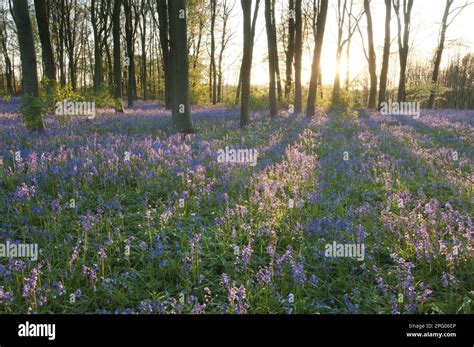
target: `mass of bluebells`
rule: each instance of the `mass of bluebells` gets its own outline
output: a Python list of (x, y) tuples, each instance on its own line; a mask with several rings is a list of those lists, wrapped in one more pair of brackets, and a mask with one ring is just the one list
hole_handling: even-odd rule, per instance
[[(74, 116), (68, 119), (45, 116), (46, 134), (30, 134), (23, 126), (14, 100), (0, 105), (0, 244), (13, 243), (39, 244), (38, 261), (20, 257), (0, 257), (0, 313), (197, 314), (341, 314), (474, 313), (473, 209), (474, 111), (423, 111), (418, 119), (406, 116), (385, 116), (373, 111), (319, 110), (314, 118), (284, 113), (273, 119), (264, 111), (253, 113), (250, 127), (239, 128), (239, 112), (220, 108), (197, 108), (192, 111), (197, 134), (177, 134), (172, 125), (170, 112), (150, 103), (141, 103), (124, 115), (114, 115), (113, 110), (101, 109), (94, 121)], [(217, 162), (217, 152), (225, 147), (255, 149), (258, 153), (257, 164)], [(328, 257), (324, 245), (335, 243), (366, 245), (363, 261), (351, 257)]]

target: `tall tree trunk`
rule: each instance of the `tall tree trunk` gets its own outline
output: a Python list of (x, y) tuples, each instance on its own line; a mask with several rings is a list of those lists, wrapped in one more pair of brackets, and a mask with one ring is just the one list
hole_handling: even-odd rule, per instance
[(376, 107), (377, 89), (376, 61), (374, 46), (373, 35), (373, 29), (371, 12), (370, 7), (370, 0), (364, 0), (364, 10), (366, 15), (367, 21), (368, 48), (368, 60), (370, 80), (370, 87), (368, 104), (368, 108), (372, 109)]
[(273, 22), (272, 13), (272, 4), (271, 0), (265, 0), (265, 18), (267, 38), (268, 50), (269, 74), (269, 94), (270, 116), (275, 117), (278, 113), (278, 107), (276, 89), (276, 69), (274, 53), (276, 42), (274, 42), (273, 27), (272, 20)]
[(222, 63), (223, 65), (224, 52), (228, 42), (229, 38), (227, 35), (228, 19), (229, 21), (230, 14), (234, 6), (230, 6), (227, 0), (224, 0), (222, 7), (222, 20), (221, 43), (219, 55), (218, 60), (218, 84), (217, 91), (218, 93), (217, 98), (218, 102), (222, 102), (223, 96), (223, 70)]
[(435, 54), (433, 70), (431, 80), (432, 88), (429, 99), (428, 108), (434, 108), (435, 100), (435, 92), (437, 88), (439, 72), (445, 41), (446, 31), (448, 27), (447, 21), (450, 13), (450, 8), (454, 0), (446, 0), (446, 3), (442, 21), (438, 46)]
[(290, 97), (292, 88), (293, 80), (293, 67), (295, 48), (295, 0), (289, 0), (289, 5), (288, 28), (288, 42), (286, 54), (286, 70), (285, 93), (285, 98), (288, 100)]
[(48, 89), (51, 89), (51, 85), (56, 82), (56, 68), (53, 50), (50, 33), (49, 26), (48, 27), (49, 19), (48, 10), (46, 0), (35, 0), (34, 3), (39, 34), (42, 52), (42, 58), (45, 69), (45, 74), (49, 81)]
[[(337, 34), (336, 62), (336, 70), (334, 80), (333, 89), (332, 104), (335, 106), (340, 104), (340, 71), (341, 59), (344, 46), (345, 42), (343, 40), (344, 26), (347, 7), (347, 0), (341, 1), (343, 0), (338, 0), (337, 4), (336, 13), (337, 27), (338, 25)], [(348, 15), (351, 16), (351, 14)], [(350, 26), (349, 29), (350, 32)]]
[(274, 62), (275, 70), (276, 82), (278, 101), (281, 101), (283, 96), (283, 91), (282, 87), (280, 70), (279, 65), (279, 61), (277, 41), (277, 35), (275, 11), (275, 0), (271, 0), (271, 25), (272, 33), (271, 31), (272, 37), (272, 53)]
[(114, 0), (113, 15), (112, 21), (113, 29), (113, 49), (114, 71), (114, 90), (115, 108), (116, 112), (123, 113), (122, 90), (122, 73), (121, 66), (122, 62), (120, 40), (120, 22), (121, 4), (121, 0)]
[[(249, 44), (250, 44), (250, 65), (252, 61), (252, 60), (254, 41), (255, 37), (256, 25), (257, 20), (260, 1), (261, 0), (256, 0), (254, 10), (252, 22), (251, 27), (251, 40)], [(236, 93), (236, 104), (240, 98), (240, 94), (242, 89), (242, 87), (243, 61), (242, 59), (242, 63), (239, 75), (238, 85)]]
[(315, 115), (315, 109), (317, 90), (318, 77), (320, 68), (320, 60), (322, 49), (328, 7), (328, 0), (321, 0), (319, 12), (317, 18), (316, 33), (315, 46), (313, 56), (312, 69), (309, 90), (307, 105), (307, 116), (311, 117)]
[(125, 15), (125, 23), (126, 43), (128, 70), (127, 96), (127, 101), (128, 107), (133, 107), (133, 103), (135, 92), (135, 70), (134, 47), (133, 36), (132, 13), (132, 6), (130, 0), (123, 0), (124, 9)]
[(165, 105), (166, 109), (172, 109), (173, 101), (172, 97), (173, 83), (170, 52), (169, 41), (169, 23), (167, 13), (168, 13), (167, 4), (167, 0), (157, 0), (157, 9), (159, 20), (159, 25), (160, 43), (162, 54), (164, 75), (165, 85)]
[(385, 13), (386, 11), (385, 20), (385, 31), (384, 42), (383, 55), (382, 66), (380, 76), (379, 93), (378, 104), (378, 108), (380, 109), (382, 102), (386, 101), (386, 91), (388, 75), (389, 60), (390, 54), (390, 45), (391, 35), (390, 31), (391, 11), (391, 0), (385, 0)]
[(32, 101), (27, 98), (35, 99), (39, 97), (39, 87), (37, 71), (37, 65), (31, 20), (30, 20), (27, 0), (15, 0), (13, 3), (13, 10), (18, 36), (20, 51), (22, 71), (22, 92), (25, 97), (24, 102), (32, 104), (27, 106), (35, 107), (37, 109), (29, 109), (24, 121), (29, 131), (36, 131), (43, 132), (44, 128), (41, 111), (36, 106), (36, 101)]
[(215, 30), (216, 14), (217, 4), (216, 0), (211, 0), (211, 26), (210, 30), (211, 38), (210, 66), (210, 82), (209, 80), (210, 88), (210, 100), (214, 106), (217, 102), (217, 81), (216, 58), (216, 51), (215, 34)]
[(146, 13), (145, 9), (142, 9), (143, 13), (142, 14), (142, 21), (141, 42), (141, 51), (142, 49), (141, 56), (142, 61), (141, 64), (141, 76), (143, 99), (147, 101), (147, 77), (146, 68), (147, 64), (146, 47), (146, 32), (147, 34), (146, 27), (147, 23), (146, 22)]
[[(400, 70), (398, 90), (398, 102), (403, 102), (406, 98), (406, 73), (407, 63), (409, 48), (409, 37), (410, 29), (411, 13), (413, 5), (413, 0), (403, 0), (403, 5), (400, 3), (402, 0), (392, 0), (395, 11), (397, 18), (398, 34), (399, 56)], [(403, 37), (402, 36), (401, 19), (401, 15), (403, 15), (404, 22)], [(402, 6), (402, 14), (400, 14), (400, 6)]]
[(168, 5), (170, 36), (170, 44), (173, 60), (172, 59), (173, 73), (173, 96), (174, 102), (172, 110), (178, 131), (185, 133), (191, 133), (195, 131), (192, 120), (189, 98), (189, 67), (188, 58), (187, 35), (187, 17), (185, 4), (185, 0), (170, 0)]
[(302, 59), (303, 38), (302, 23), (302, 0), (295, 0), (295, 106), (295, 111), (297, 114), (301, 113), (303, 109), (302, 100), (302, 83), (301, 79)]
[(241, 72), (242, 83), (241, 84), (242, 91), (241, 100), (241, 110), (240, 123), (241, 127), (247, 126), (249, 123), (250, 101), (250, 80), (252, 60), (252, 35), (251, 12), (251, 0), (241, 0), (241, 5), (243, 13), (243, 54)]
[[(106, 20), (105, 18), (101, 18), (104, 14), (101, 10), (98, 14), (97, 0), (91, 0), (91, 23), (93, 31), (94, 47), (94, 62), (93, 83), (93, 87), (95, 92), (99, 91), (103, 81), (102, 49), (103, 45), (102, 40), (102, 35), (103, 31), (101, 25), (102, 22)], [(107, 5), (111, 2), (108, 0)]]
[(7, 91), (9, 95), (13, 95), (14, 91), (13, 80), (13, 75), (12, 64), (9, 54), (8, 56), (7, 43), (7, 35), (6, 24), (4, 23), (3, 22), (0, 28), (0, 36), (1, 50), (2, 50), (5, 62), (5, 75), (7, 87)]

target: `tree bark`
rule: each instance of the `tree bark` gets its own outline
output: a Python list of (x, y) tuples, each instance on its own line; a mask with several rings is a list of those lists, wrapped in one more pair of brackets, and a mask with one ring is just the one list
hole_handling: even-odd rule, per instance
[(432, 109), (435, 103), (435, 93), (437, 86), (438, 82), (439, 70), (442, 56), (444, 48), (446, 32), (448, 25), (447, 21), (450, 13), (450, 8), (454, 0), (446, 0), (446, 3), (442, 21), (438, 46), (435, 54), (433, 70), (431, 79), (432, 89), (429, 98), (428, 107)]
[(272, 5), (271, 0), (265, 0), (265, 18), (267, 38), (268, 51), (269, 73), (269, 98), (270, 116), (275, 117), (278, 113), (278, 107), (276, 87), (276, 65), (274, 53), (276, 43), (274, 40), (273, 28), (273, 24)]
[(210, 30), (211, 38), (210, 66), (210, 82), (209, 80), (210, 88), (210, 100), (214, 106), (217, 102), (217, 78), (216, 59), (215, 55), (216, 55), (215, 31), (216, 14), (216, 10), (217, 6), (216, 0), (211, 0), (211, 26)]
[(243, 13), (243, 53), (241, 73), (241, 77), (242, 81), (241, 86), (242, 90), (241, 101), (241, 110), (240, 123), (241, 127), (247, 126), (249, 123), (250, 101), (250, 79), (252, 60), (252, 35), (251, 12), (251, 0), (241, 0), (241, 5)]
[(168, 4), (169, 23), (170, 33), (170, 46), (173, 58), (172, 62), (173, 72), (173, 96), (174, 102), (172, 110), (176, 127), (180, 132), (187, 133), (191, 133), (195, 132), (192, 120), (189, 98), (189, 67), (188, 58), (187, 35), (187, 17), (185, 4), (185, 0), (171, 0)]
[(295, 48), (295, 0), (289, 0), (289, 5), (288, 28), (288, 42), (286, 56), (286, 70), (285, 93), (285, 97), (287, 100), (290, 98), (293, 82), (293, 67)]
[(130, 0), (123, 0), (124, 9), (125, 15), (125, 23), (126, 43), (128, 70), (127, 96), (127, 101), (128, 107), (133, 107), (133, 103), (135, 92), (135, 84), (136, 86), (135, 77), (135, 70), (134, 47), (133, 33), (132, 16), (132, 6)]
[(121, 4), (121, 0), (114, 0), (113, 15), (112, 22), (113, 20), (113, 49), (114, 71), (114, 90), (115, 108), (116, 112), (123, 113), (122, 90), (122, 73), (121, 66), (122, 62), (120, 40), (120, 22)]
[(48, 10), (46, 0), (35, 0), (34, 3), (38, 29), (42, 52), (42, 58), (45, 70), (45, 74), (48, 79), (48, 89), (51, 89), (52, 84), (56, 83), (56, 68), (53, 50), (50, 33), (49, 26), (48, 27), (49, 19)]
[(157, 10), (159, 19), (159, 23), (160, 43), (162, 53), (163, 65), (165, 84), (165, 105), (166, 109), (172, 109), (173, 102), (172, 97), (173, 81), (171, 65), (169, 41), (169, 34), (168, 9), (167, 0), (157, 0)]
[(385, 0), (385, 9), (386, 13), (385, 18), (385, 31), (384, 42), (383, 55), (382, 66), (380, 76), (379, 93), (378, 104), (378, 108), (380, 109), (382, 102), (386, 101), (386, 91), (388, 75), (389, 60), (390, 52), (390, 45), (391, 35), (390, 31), (391, 11), (391, 0)]
[(295, 0), (295, 106), (295, 111), (297, 114), (301, 113), (303, 109), (302, 100), (302, 84), (301, 80), (302, 58), (303, 37), (302, 26), (302, 0)]
[(315, 115), (315, 112), (317, 89), (318, 78), (320, 66), (320, 60), (322, 49), (328, 7), (328, 0), (321, 0), (319, 12), (317, 18), (316, 33), (315, 46), (313, 56), (312, 69), (309, 90), (307, 105), (307, 116), (311, 117)]
[[(250, 62), (252, 62), (253, 48), (255, 36), (256, 24), (258, 13), (259, 8), (260, 0), (256, 0), (254, 10), (252, 22), (251, 27), (251, 40), (249, 44), (250, 44)], [(241, 64), (241, 68), (239, 73), (239, 77), (237, 89), (236, 94), (236, 103), (238, 102), (242, 88), (242, 79), (243, 67)]]
[[(413, 5), (413, 0), (403, 0), (403, 3), (402, 14), (400, 14), (400, 3), (402, 0), (393, 0), (393, 4), (397, 18), (398, 32), (399, 58), (400, 68), (400, 72), (398, 90), (398, 102), (404, 102), (406, 98), (406, 72), (408, 55), (409, 47), (409, 37), (410, 29), (411, 13)], [(403, 15), (404, 22), (403, 37), (402, 36), (401, 19), (401, 15)]]
[[(13, 3), (13, 10), (20, 49), (22, 72), (22, 94), (26, 97), (35, 99), (39, 97), (39, 86), (37, 72), (37, 65), (31, 20), (30, 20), (27, 0), (15, 0)], [(29, 110), (28, 119), (24, 120), (29, 131), (35, 131), (44, 132), (44, 126), (41, 112), (30, 112), (33, 110)], [(27, 99), (24, 99), (24, 102), (32, 102)], [(32, 105), (33, 107), (35, 102), (34, 100)]]
[(368, 47), (368, 59), (370, 82), (370, 87), (368, 104), (368, 108), (372, 109), (376, 107), (377, 87), (376, 62), (376, 57), (374, 48), (372, 19), (370, 5), (370, 0), (364, 0), (364, 10), (366, 15), (367, 23)]

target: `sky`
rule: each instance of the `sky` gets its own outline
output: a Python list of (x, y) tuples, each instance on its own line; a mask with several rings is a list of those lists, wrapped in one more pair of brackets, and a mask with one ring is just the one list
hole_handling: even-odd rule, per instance
[[(432, 60), (438, 41), (441, 20), (444, 12), (445, 0), (414, 0), (410, 38), (410, 50), (409, 59)], [(446, 64), (450, 56), (460, 53), (474, 52), (474, 4), (465, 8), (456, 18), (448, 29), (446, 36), (447, 47), (443, 54), (442, 65)], [(333, 84), (336, 68), (335, 62), (337, 35), (336, 13), (337, 0), (329, 0), (328, 15), (321, 61), (323, 80), (323, 84)], [(230, 27), (234, 29), (234, 35), (226, 54), (225, 78), (227, 83), (236, 85), (242, 54), (242, 12), (240, 4), (240, 0), (236, 0)], [(252, 84), (259, 85), (264, 85), (268, 83), (268, 77), (267, 46), (264, 13), (264, 1), (261, 2), (257, 24), (252, 73)], [(372, 0), (371, 5), (374, 33), (374, 41), (377, 58), (377, 73), (380, 69), (384, 37), (385, 6), (383, 0)], [(362, 46), (360, 35), (356, 32), (352, 39), (350, 64), (351, 78), (367, 75), (367, 65)], [(391, 55), (391, 70), (395, 74), (398, 64), (396, 58), (398, 53), (396, 17), (392, 9), (391, 33), (392, 38)], [(302, 78), (304, 82), (308, 82), (310, 77), (312, 53), (312, 44), (310, 49), (304, 50)], [(281, 8), (287, 6), (288, 0), (276, 0), (277, 12), (277, 22), (281, 17)], [(354, 0), (354, 11), (356, 15), (362, 6), (362, 0)], [(364, 16), (361, 21), (361, 29), (366, 41), (366, 21)], [(467, 0), (455, 0), (452, 8), (462, 5)], [(285, 62), (280, 59), (280, 68), (284, 74)], [(343, 60), (341, 74), (345, 77), (345, 60)]]

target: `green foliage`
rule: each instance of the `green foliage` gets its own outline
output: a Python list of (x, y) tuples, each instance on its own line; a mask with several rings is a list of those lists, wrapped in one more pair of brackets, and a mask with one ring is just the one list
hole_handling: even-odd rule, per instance
[(110, 88), (105, 85), (101, 85), (98, 91), (94, 91), (94, 88), (89, 88), (84, 91), (81, 97), (84, 99), (80, 101), (91, 101), (95, 102), (95, 106), (98, 108), (110, 108), (115, 106), (114, 99), (110, 92)]
[(22, 119), (28, 131), (43, 130), (43, 124), (42, 117), (46, 112), (44, 101), (41, 98), (30, 95), (22, 95), (22, 102), (21, 111)]
[(124, 110), (124, 103), (122, 98), (118, 98), (114, 100), (114, 107), (115, 109), (120, 111), (123, 112)]
[(9, 94), (7, 89), (6, 88), (3, 90), (3, 94), (2, 98), (4, 102), (9, 102), (11, 98), (11, 96)]
[(434, 87), (432, 81), (417, 79), (408, 82), (406, 88), (406, 99), (413, 102), (419, 102), (425, 104), (428, 102), (431, 91), (434, 90), (435, 92), (435, 99), (440, 100), (446, 100), (442, 95), (446, 92), (451, 89), (441, 85), (435, 86)]
[[(250, 95), (250, 111), (258, 111), (268, 109), (269, 105), (268, 94), (268, 89), (261, 87), (252, 87)], [(236, 88), (234, 88), (226, 94), (224, 98), (224, 102), (227, 108), (227, 109), (240, 108), (240, 99), (236, 100)]]

